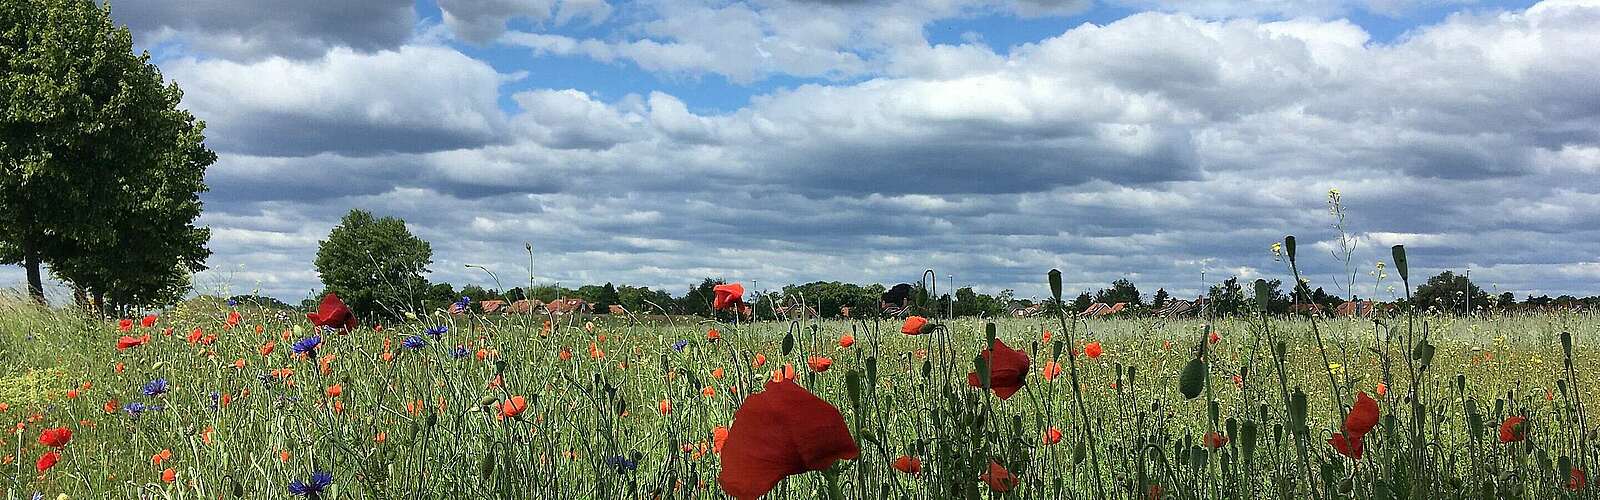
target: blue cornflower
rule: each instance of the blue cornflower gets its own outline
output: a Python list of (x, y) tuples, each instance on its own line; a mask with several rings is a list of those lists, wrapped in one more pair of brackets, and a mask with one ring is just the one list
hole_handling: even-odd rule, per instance
[(674, 350), (681, 352), (685, 349), (689, 342), (685, 340), (677, 340), (672, 346)]
[(427, 346), (427, 342), (420, 336), (412, 336), (405, 339), (402, 344), (406, 348), (415, 350), (423, 348)]
[(451, 353), (452, 357), (458, 359), (467, 357), (469, 354), (468, 350), (464, 347), (458, 345)]
[(320, 345), (322, 341), (320, 335), (316, 335), (297, 341), (292, 347), (294, 354), (305, 354), (309, 357), (315, 357), (315, 351)]
[(471, 302), (470, 297), (463, 296), (460, 300), (455, 303), (456, 308), (461, 310), (466, 311)]
[(611, 466), (616, 467), (619, 474), (625, 473), (629, 471), (633, 471), (637, 469), (637, 462), (629, 459), (623, 456), (618, 455), (607, 459), (607, 464)]
[(229, 307), (233, 307), (237, 306), (237, 300), (231, 298), (227, 300), (227, 304)]
[(449, 329), (448, 326), (442, 325), (430, 327), (424, 332), (432, 336), (437, 340), (444, 334), (448, 333)]
[(220, 401), (220, 393), (213, 391), (209, 393), (211, 401), (209, 404), (210, 408), (214, 410), (218, 408)]
[(135, 401), (136, 402), (131, 402), (125, 405), (122, 409), (132, 417), (137, 417), (149, 408), (144, 403)]
[(142, 391), (146, 396), (158, 396), (169, 391), (169, 383), (163, 378), (158, 378), (144, 385)]
[(291, 482), (288, 487), (289, 492), (294, 495), (305, 496), (309, 498), (319, 498), (324, 489), (331, 485), (333, 481), (332, 474), (325, 472), (314, 472), (309, 481), (303, 482), (296, 480)]

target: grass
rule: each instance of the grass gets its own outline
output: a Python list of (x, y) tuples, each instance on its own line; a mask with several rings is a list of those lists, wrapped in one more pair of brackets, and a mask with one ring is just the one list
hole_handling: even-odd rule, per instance
[[(381, 330), (326, 336), (315, 360), (291, 355), (291, 344), (311, 333), (303, 317), (246, 309), (232, 326), (226, 304), (191, 307), (130, 334), (151, 333), (152, 343), (118, 352), (116, 324), (11, 303), (0, 307), (0, 420), (18, 426), (0, 440), (5, 497), (136, 498), (290, 498), (287, 485), (321, 470), (332, 473), (335, 485), (322, 498), (723, 498), (716, 482), (720, 455), (711, 447), (713, 428), (730, 424), (740, 403), (785, 363), (795, 366), (800, 384), (839, 408), (863, 452), (835, 469), (843, 497), (857, 498), (1592, 498), (1592, 488), (1569, 489), (1570, 468), (1585, 468), (1599, 458), (1588, 427), (1579, 427), (1583, 402), (1595, 400), (1600, 383), (1597, 316), (1571, 314), (1476, 318), (1417, 317), (1408, 333), (1407, 319), (1318, 321), (1328, 364), (1306, 319), (1151, 320), (1117, 319), (1062, 324), (1049, 318), (999, 320), (994, 334), (1032, 359), (1026, 387), (1007, 401), (966, 384), (977, 352), (986, 345), (986, 321), (958, 318), (934, 335), (904, 336), (897, 321), (728, 324), (674, 320), (636, 324), (605, 318), (518, 316), (426, 316)], [(1374, 395), (1382, 416), (1361, 460), (1346, 459), (1328, 444), (1358, 390)], [(53, 470), (36, 473), (42, 428), (71, 427), (75, 434)], [(808, 473), (784, 480), (767, 498), (817, 498), (830, 494), (825, 474)], [(1203, 395), (1187, 400), (1179, 392), (1179, 375), (1203, 342), (1207, 346)], [(1021, 481), (1008, 492), (993, 491), (978, 478), (991, 460), (1004, 466)], [(1425, 327), (1434, 353), (1413, 384), (1406, 356)], [(1497, 426), (1509, 415), (1528, 416), (1527, 441), (1500, 444)], [(518, 394), (530, 403), (520, 418), (497, 420), (494, 405)], [(1047, 381), (1040, 370), (1051, 359), (1072, 367), (1080, 384), (1075, 392), (1068, 372)], [(1304, 429), (1282, 395), (1299, 390), (1307, 395)], [(890, 467), (901, 454), (920, 457), (924, 470), (911, 476)], [(140, 388), (156, 378), (170, 381), (170, 393), (146, 397)], [(821, 374), (806, 368), (808, 356), (829, 356), (835, 363)], [(121, 408), (132, 401), (163, 408), (134, 417)], [(1281, 387), (1272, 347), (1276, 339), (1285, 344)], [(1229, 440), (1216, 450), (1201, 445), (1212, 430)], [(1105, 352), (1091, 360), (1080, 349), (1098, 341)], [(1561, 332), (1574, 335), (1570, 372)], [(186, 338), (196, 329), (215, 338), (209, 345)], [(1062, 431), (1062, 440), (1048, 445), (1043, 438), (1051, 427)], [(420, 350), (402, 346), (413, 335), (427, 340)], [(450, 330), (437, 340), (423, 332), (440, 325)], [(1388, 358), (1387, 394), (1376, 395)], [(617, 456), (636, 461), (636, 470), (614, 465)], [(838, 345), (845, 333), (857, 339), (850, 348)], [(1407, 397), (1414, 386), (1422, 391), (1414, 407)], [(714, 326), (722, 340), (706, 339)]]

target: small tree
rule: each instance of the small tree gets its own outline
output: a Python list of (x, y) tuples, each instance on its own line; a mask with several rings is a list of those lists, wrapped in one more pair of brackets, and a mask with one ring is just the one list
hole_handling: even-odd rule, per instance
[(315, 266), (327, 291), (338, 294), (357, 315), (391, 317), (407, 309), (417, 307), (420, 300), (429, 294), (430, 288), (423, 276), (431, 262), (431, 247), (427, 242), (411, 234), (403, 220), (391, 217), (375, 218), (371, 212), (352, 209), (319, 245)]
[(1135, 306), (1142, 306), (1143, 302), (1140, 293), (1135, 285), (1126, 278), (1122, 278), (1115, 281), (1111, 284), (1111, 288), (1099, 290), (1095, 297), (1095, 301), (1108, 304), (1121, 303), (1125, 303)]

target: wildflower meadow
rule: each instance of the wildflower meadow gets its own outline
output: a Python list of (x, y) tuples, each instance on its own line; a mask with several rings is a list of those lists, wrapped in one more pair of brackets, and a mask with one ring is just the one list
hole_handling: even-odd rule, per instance
[[(1373, 318), (1272, 317), (1260, 312), (1229, 317), (1084, 319), (1059, 311), (1031, 318), (896, 318), (749, 322), (692, 318), (418, 312), (392, 324), (360, 324), (334, 295), (306, 314), (215, 301), (110, 322), (15, 301), (0, 311), (0, 418), (12, 426), (1, 442), (6, 498), (895, 498), (1360, 498), (1592, 498), (1586, 473), (1599, 456), (1585, 407), (1600, 385), (1593, 313), (1499, 314), (1465, 318), (1400, 311)], [(746, 306), (742, 286), (718, 286), (716, 308)], [(1059, 302), (1057, 274), (1040, 273), (1039, 286)], [(1405, 279), (1404, 249), (1396, 248), (1396, 268)]]

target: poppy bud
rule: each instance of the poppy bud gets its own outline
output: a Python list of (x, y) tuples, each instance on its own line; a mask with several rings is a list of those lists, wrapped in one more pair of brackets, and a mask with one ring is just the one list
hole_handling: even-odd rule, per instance
[(1404, 245), (1394, 245), (1392, 248), (1392, 256), (1396, 269), (1403, 281), (1408, 287), (1408, 276), (1409, 278), (1407, 259)]
[(795, 340), (793, 332), (786, 334), (782, 342), (781, 354), (788, 356), (792, 351), (795, 344)]
[(931, 360), (924, 360), (921, 370), (922, 377), (927, 378), (931, 376), (932, 367)]
[(991, 389), (991, 374), (989, 368), (988, 359), (980, 355), (974, 358), (975, 368), (975, 372), (977, 375), (980, 383), (979, 386), (985, 389)]
[(478, 404), (478, 407), (483, 408), (487, 408), (493, 406), (498, 400), (497, 396), (488, 395), (481, 398)]
[(1560, 338), (1564, 354), (1569, 365), (1571, 361), (1573, 345), (1572, 336), (1569, 331), (1564, 331), (1560, 333)]
[(1052, 297), (1059, 303), (1062, 299), (1062, 277), (1061, 272), (1057, 269), (1053, 269), (1048, 272), (1048, 279)]
[(1296, 241), (1294, 235), (1287, 235), (1284, 240), (1284, 249), (1288, 258), (1291, 263), (1295, 262), (1296, 254)]
[(1254, 284), (1255, 286), (1255, 301), (1262, 311), (1267, 311), (1270, 297), (1270, 289), (1265, 279), (1257, 279)]
[(1179, 381), (1179, 389), (1181, 394), (1187, 399), (1193, 399), (1199, 396), (1203, 390), (1206, 376), (1207, 366), (1205, 362), (1198, 358), (1190, 360), (1181, 373)]
[(229, 479), (231, 486), (232, 493), (235, 498), (244, 498), (244, 492), (245, 493), (243, 485), (236, 479), (230, 476)]
[(1240, 425), (1239, 432), (1240, 439), (1239, 443), (1244, 454), (1245, 460), (1249, 461), (1253, 455), (1255, 449), (1258, 429), (1256, 423), (1251, 420), (1246, 420)]
[(861, 378), (859, 372), (852, 369), (847, 372), (846, 379), (848, 396), (853, 407), (859, 408), (860, 404), (861, 388)]
[(878, 384), (878, 376), (877, 361), (875, 356), (868, 356), (865, 361), (865, 368), (869, 391)]
[(1291, 431), (1298, 433), (1307, 431), (1306, 423), (1307, 423), (1306, 417), (1308, 409), (1307, 395), (1297, 386), (1291, 397), (1289, 406)]
[(495, 468), (495, 460), (494, 449), (491, 447), (486, 447), (485, 452), (480, 461), (480, 474), (482, 479), (487, 480), (492, 476)]
[(997, 326), (991, 322), (985, 324), (985, 337), (986, 341), (985, 346), (986, 349), (993, 349), (997, 335)]
[[(1208, 413), (1212, 426), (1215, 426), (1218, 422), (1220, 414), (1220, 402), (1214, 399), (1209, 402), (1208, 409)], [(1229, 435), (1232, 435), (1231, 431)]]

